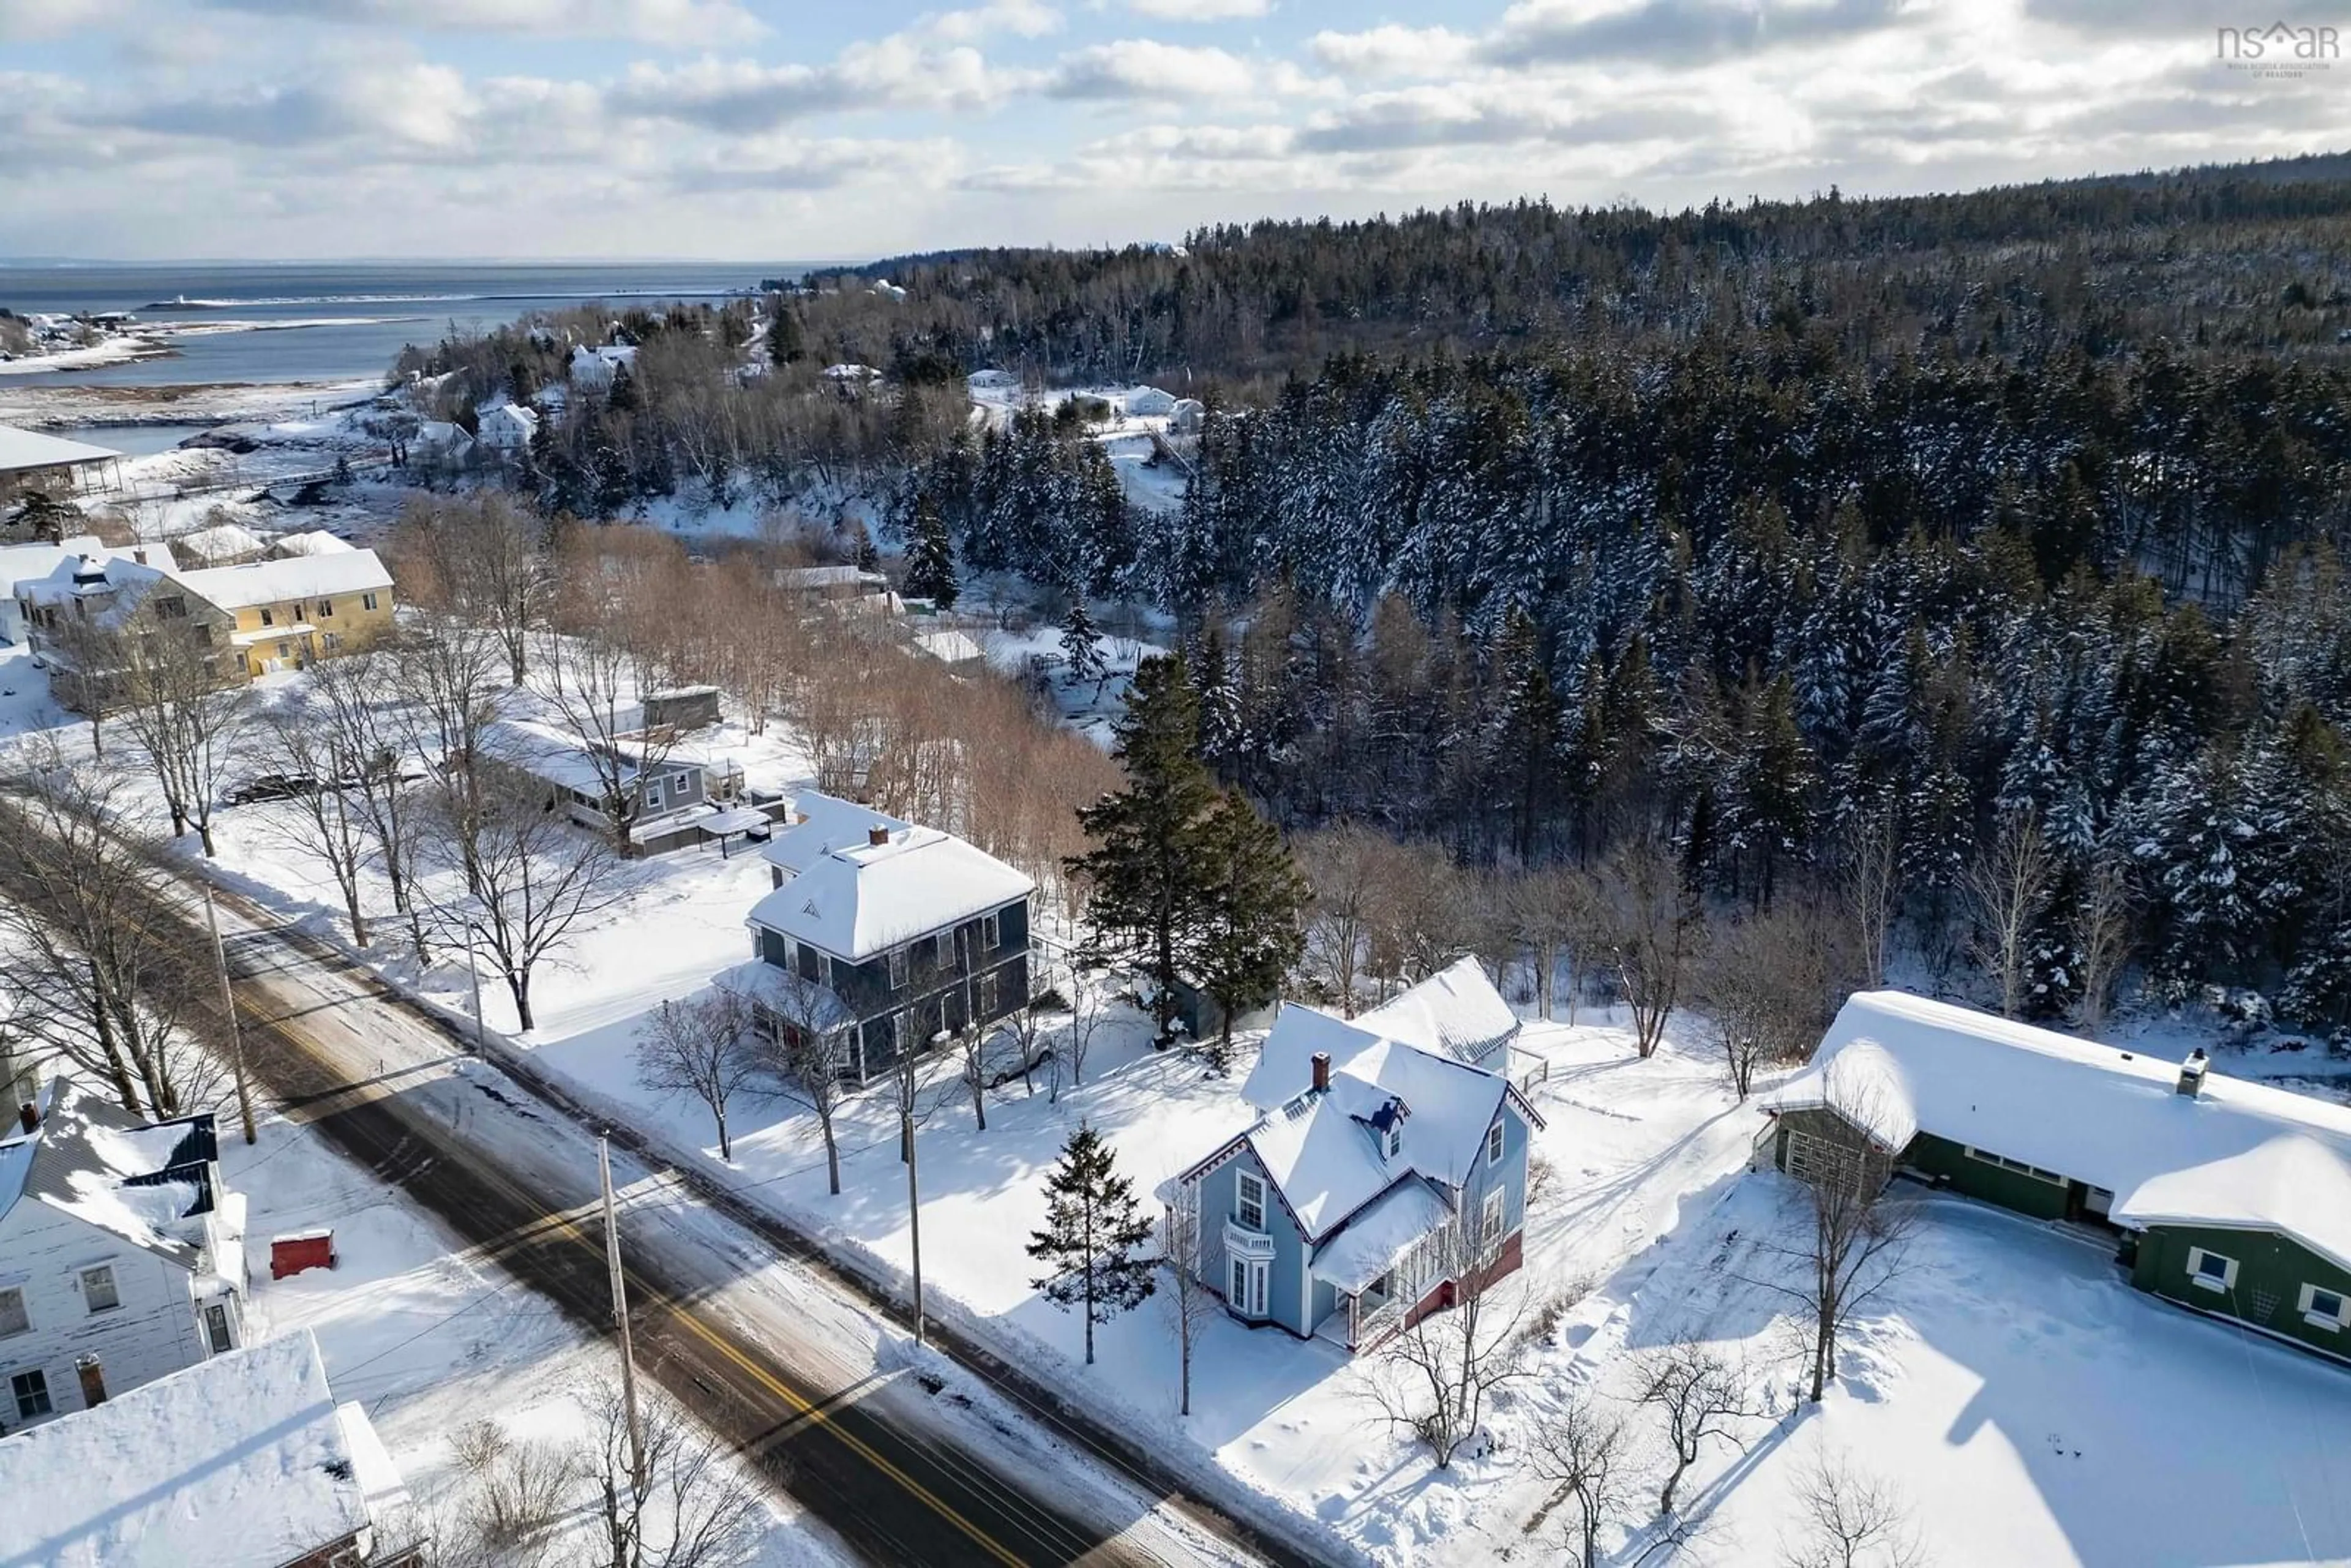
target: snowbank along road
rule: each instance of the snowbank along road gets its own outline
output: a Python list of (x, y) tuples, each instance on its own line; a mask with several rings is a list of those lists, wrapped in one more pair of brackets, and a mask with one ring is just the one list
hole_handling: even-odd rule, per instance
[[(839, 1286), (778, 1260), (771, 1247), (669, 1179), (615, 1156), (624, 1253), (640, 1363), (663, 1386), (737, 1446), (857, 1555), (879, 1564), (1177, 1564), (1258, 1560), (1129, 1482), (948, 1390)], [(258, 1093), (402, 1189), (520, 1281), (593, 1329), (611, 1318), (594, 1141), (584, 1129), (495, 1070), (454, 1050), (449, 1037), (360, 969), (298, 945), (266, 915), (227, 899), (222, 910), (246, 1057)], [(188, 924), (189, 911), (158, 909), (156, 917)]]

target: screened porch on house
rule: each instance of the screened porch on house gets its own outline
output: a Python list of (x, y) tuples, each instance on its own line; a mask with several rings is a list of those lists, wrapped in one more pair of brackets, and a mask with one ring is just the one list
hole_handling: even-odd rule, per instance
[(1450, 1206), (1429, 1184), (1417, 1178), (1400, 1183), (1367, 1207), (1318, 1251), (1310, 1271), (1315, 1282), (1331, 1286), (1336, 1303), (1314, 1325), (1313, 1336), (1352, 1351), (1363, 1350), (1402, 1325), (1405, 1315), (1439, 1281), (1453, 1218)]

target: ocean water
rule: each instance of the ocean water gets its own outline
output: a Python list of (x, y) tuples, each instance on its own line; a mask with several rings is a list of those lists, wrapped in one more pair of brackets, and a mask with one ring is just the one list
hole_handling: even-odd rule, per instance
[(646, 304), (714, 299), (754, 288), (762, 277), (796, 276), (807, 269), (800, 264), (242, 264), (40, 265), (0, 263), (0, 305), (21, 313), (131, 312), (143, 323), (251, 323), (248, 328), (171, 339), (178, 352), (172, 357), (86, 370), (37, 372), (10, 379), (16, 387), (53, 384), (145, 386), (340, 380), (381, 376), (405, 343), (429, 344), (451, 330), (501, 325), (525, 314), (597, 299)]

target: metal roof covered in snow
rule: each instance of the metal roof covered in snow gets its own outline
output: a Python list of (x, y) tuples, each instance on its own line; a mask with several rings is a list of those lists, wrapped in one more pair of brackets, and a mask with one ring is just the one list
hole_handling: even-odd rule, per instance
[(2119, 1225), (2188, 1224), (2275, 1229), (2351, 1268), (2351, 1108), (2206, 1070), (2197, 1094), (2179, 1092), (2181, 1062), (2103, 1045), (1903, 992), (1856, 993), (1842, 1009), (1807, 1071), (1765, 1099), (1765, 1110), (1829, 1109), (1897, 1152), (1920, 1132), (2028, 1164), (2116, 1194), (2110, 1216)]
[(16, 427), (0, 425), (0, 473), (26, 471), (63, 466), (75, 466), (107, 461), (123, 455), (118, 451)]

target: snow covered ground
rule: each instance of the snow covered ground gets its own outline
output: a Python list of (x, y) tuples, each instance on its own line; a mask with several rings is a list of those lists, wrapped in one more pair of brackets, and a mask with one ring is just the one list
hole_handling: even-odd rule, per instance
[[(1740, 1447), (1712, 1448), (1682, 1485), (1683, 1514), (1697, 1534), (1683, 1561), (1775, 1562), (1805, 1540), (1796, 1493), (1825, 1460), (1888, 1483), (1935, 1563), (2173, 1565), (2351, 1561), (2351, 1458), (2336, 1437), (2351, 1418), (2351, 1382), (2339, 1368), (2132, 1290), (2103, 1245), (1963, 1198), (1929, 1197), (1904, 1270), (1841, 1342), (1840, 1379), (1819, 1407), (1798, 1406), (1799, 1370), (1783, 1327), (1789, 1302), (1756, 1281), (1786, 1278), (1794, 1262), (1770, 1249), (1801, 1245), (1808, 1222), (1792, 1183), (1769, 1170), (1739, 1179), (1718, 1204), (1563, 1322), (1536, 1382), (1499, 1422), (1503, 1442), (1523, 1445), (1572, 1391), (1627, 1419), (1642, 1435), (1646, 1497), (1633, 1513), (1652, 1513), (1661, 1473), (1654, 1416), (1628, 1398), (1635, 1356), (1689, 1336), (1747, 1365), (1769, 1414), (1740, 1424)], [(1522, 1472), (1450, 1558), (1489, 1559), (1516, 1544), (1549, 1484)], [(1630, 1561), (1652, 1537), (1637, 1530), (1614, 1560)]]

